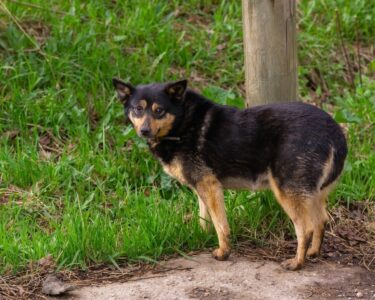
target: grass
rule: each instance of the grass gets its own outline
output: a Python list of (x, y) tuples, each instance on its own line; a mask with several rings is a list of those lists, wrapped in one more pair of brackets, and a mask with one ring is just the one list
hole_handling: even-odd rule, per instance
[[(193, 86), (218, 102), (241, 106), (244, 93), (241, 85), (244, 81), (241, 8), (237, 1), (47, 1), (34, 0), (26, 3), (10, 0), (0, 4), (0, 272), (17, 272), (50, 253), (60, 267), (84, 267), (91, 263), (106, 262), (113, 263), (119, 259), (153, 261), (163, 255), (210, 247), (216, 244), (216, 235), (203, 233), (198, 226), (197, 204), (193, 193), (167, 177), (148, 152), (146, 146), (124, 121), (121, 105), (116, 101), (110, 78), (118, 76), (135, 83), (170, 80), (188, 77)], [(342, 179), (331, 199), (331, 205), (375, 198), (375, 125), (375, 85), (373, 79), (375, 62), (362, 57), (362, 86), (357, 69), (354, 87), (347, 83), (347, 73), (335, 20), (335, 9), (339, 11), (342, 21), (341, 33), (353, 63), (356, 56), (355, 45), (358, 38), (364, 53), (374, 41), (375, 13), (370, 1), (300, 1), (299, 49), (300, 61), (300, 95), (307, 101), (312, 98), (331, 111), (337, 120), (347, 128), (350, 147), (349, 159)], [(281, 234), (289, 223), (270, 193), (235, 193), (228, 190), (226, 194), (228, 214), (234, 242), (247, 238), (258, 242), (272, 233)], [(311, 91), (311, 70), (320, 70), (324, 81)], [(330, 93), (328, 99), (324, 98), (325, 84)], [(353, 30), (353, 23), (358, 25), (357, 34)]]

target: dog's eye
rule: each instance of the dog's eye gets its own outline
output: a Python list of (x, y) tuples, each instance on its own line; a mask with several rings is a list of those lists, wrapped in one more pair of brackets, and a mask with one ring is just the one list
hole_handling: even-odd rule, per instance
[(158, 116), (160, 116), (164, 114), (164, 109), (160, 107), (157, 107), (154, 112), (156, 112), (154, 113)]

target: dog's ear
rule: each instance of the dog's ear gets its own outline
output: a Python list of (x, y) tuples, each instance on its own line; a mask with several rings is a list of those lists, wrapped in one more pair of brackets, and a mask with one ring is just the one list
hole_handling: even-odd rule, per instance
[(112, 79), (113, 83), (113, 84), (117, 92), (118, 97), (123, 104), (125, 104), (133, 93), (135, 89), (131, 84), (123, 82), (122, 80), (115, 78)]
[(183, 80), (167, 84), (166, 88), (165, 89), (166, 93), (176, 99), (181, 100), (185, 97), (184, 96), (187, 86), (187, 80), (185, 79)]

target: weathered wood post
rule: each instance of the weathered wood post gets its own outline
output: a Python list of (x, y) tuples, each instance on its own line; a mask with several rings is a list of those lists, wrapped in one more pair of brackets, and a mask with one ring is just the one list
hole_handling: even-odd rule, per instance
[(295, 0), (242, 0), (242, 5), (245, 60), (246, 92), (246, 107), (262, 104), (280, 102), (297, 101), (297, 54), (296, 31), (296, 5)]

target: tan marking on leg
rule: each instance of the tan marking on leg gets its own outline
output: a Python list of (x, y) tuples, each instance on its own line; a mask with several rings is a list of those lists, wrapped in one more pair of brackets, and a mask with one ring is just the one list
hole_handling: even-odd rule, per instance
[(298, 244), (295, 258), (286, 260), (282, 263), (282, 267), (289, 270), (296, 270), (301, 268), (305, 261), (306, 252), (312, 236), (313, 230), (313, 225), (311, 219), (311, 212), (308, 206), (310, 199), (306, 196), (299, 195), (289, 191), (284, 191), (280, 189), (274, 177), (269, 172), (269, 180), (270, 186), (277, 200), (291, 219), (294, 225)]
[(222, 187), (220, 183), (214, 175), (207, 175), (202, 178), (196, 185), (196, 191), (201, 199), (207, 207), (217, 233), (219, 242), (219, 248), (213, 251), (213, 255), (216, 259), (220, 260), (224, 260), (228, 258), (230, 254), (230, 246), (229, 239), (230, 231), (226, 216), (224, 198)]
[(314, 226), (313, 236), (312, 240), (311, 245), (307, 252), (307, 256), (312, 257), (318, 256), (320, 252), (325, 230), (325, 226), (329, 219), (326, 208), (328, 196), (334, 184), (334, 183), (317, 193), (314, 202), (315, 207), (311, 208), (312, 213), (313, 212), (314, 216), (313, 220)]
[(201, 228), (205, 231), (210, 231), (212, 227), (211, 224), (212, 221), (208, 211), (207, 207), (203, 201), (198, 194), (199, 208), (199, 214), (200, 220), (199, 220)]
[(310, 257), (315, 257), (319, 255), (322, 243), (324, 237), (325, 227), (325, 223), (323, 223), (319, 225), (318, 224), (314, 227), (312, 239), (311, 244), (307, 251), (307, 256)]

